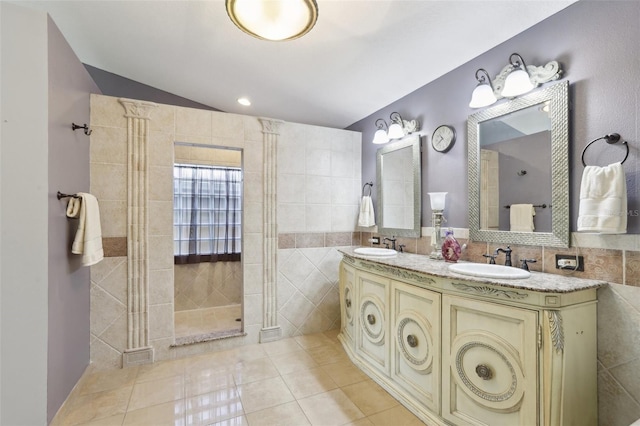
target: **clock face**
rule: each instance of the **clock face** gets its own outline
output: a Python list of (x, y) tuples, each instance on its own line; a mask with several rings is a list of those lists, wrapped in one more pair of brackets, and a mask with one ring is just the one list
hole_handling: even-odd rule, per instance
[(456, 137), (455, 131), (453, 127), (446, 125), (442, 125), (436, 128), (432, 136), (432, 146), (436, 151), (441, 152), (446, 152), (451, 149), (455, 141)]

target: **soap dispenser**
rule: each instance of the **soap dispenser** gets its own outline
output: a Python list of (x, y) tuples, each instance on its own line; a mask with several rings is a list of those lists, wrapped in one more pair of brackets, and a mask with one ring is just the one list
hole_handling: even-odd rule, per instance
[(457, 262), (460, 257), (461, 253), (461, 246), (455, 238), (453, 234), (453, 230), (450, 228), (446, 230), (446, 234), (442, 246), (442, 255), (445, 261), (454, 263)]

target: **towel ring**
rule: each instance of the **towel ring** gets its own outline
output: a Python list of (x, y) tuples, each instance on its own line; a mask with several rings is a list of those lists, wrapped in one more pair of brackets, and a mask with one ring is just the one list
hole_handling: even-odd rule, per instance
[(362, 194), (364, 197), (365, 195), (365, 191), (368, 185), (369, 189), (369, 193), (368, 196), (371, 196), (372, 192), (372, 188), (373, 184), (372, 182), (368, 182), (363, 185)]
[[(606, 135), (602, 137), (596, 139), (587, 144), (583, 150), (582, 155), (582, 163), (585, 168), (586, 164), (584, 160), (584, 156), (586, 151), (589, 146), (596, 142), (600, 140), (605, 140), (609, 144), (614, 144), (620, 141), (621, 136), (617, 133), (613, 133), (610, 135)], [(627, 141), (622, 141), (626, 148), (626, 154), (624, 158), (621, 162), (622, 165), (626, 160), (629, 154), (629, 147)]]

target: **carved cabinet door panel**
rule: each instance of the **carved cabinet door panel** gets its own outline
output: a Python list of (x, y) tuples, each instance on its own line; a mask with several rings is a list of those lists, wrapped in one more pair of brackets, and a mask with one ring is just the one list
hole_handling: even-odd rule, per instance
[(441, 294), (424, 289), (415, 286), (393, 281), (391, 299), (392, 336), (391, 377), (403, 390), (407, 397), (438, 415), (440, 411), (440, 367), (441, 355), (440, 334)]
[(358, 304), (356, 313), (358, 326), (356, 333), (356, 353), (369, 362), (374, 367), (387, 375), (389, 370), (389, 339), (388, 322), (389, 314), (386, 302), (389, 298), (390, 279), (363, 272), (356, 273)]
[(443, 417), (457, 425), (490, 425), (495, 426), (538, 425), (538, 315), (537, 311), (512, 307), (454, 296), (443, 295), (442, 374), (443, 385), (442, 400)]
[(348, 341), (351, 347), (353, 347), (355, 324), (356, 299), (355, 298), (355, 269), (352, 267), (341, 263), (339, 287), (340, 297), (341, 319), (341, 331), (343, 335)]

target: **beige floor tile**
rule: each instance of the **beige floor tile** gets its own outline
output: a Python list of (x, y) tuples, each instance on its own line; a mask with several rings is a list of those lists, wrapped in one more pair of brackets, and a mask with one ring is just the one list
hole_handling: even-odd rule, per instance
[(250, 413), (292, 401), (295, 399), (284, 382), (281, 377), (277, 377), (238, 386), (239, 391), (245, 413)]
[(399, 404), (396, 400), (381, 387), (372, 380), (361, 382), (343, 387), (342, 389), (356, 406), (367, 416), (389, 409)]
[(311, 425), (297, 402), (293, 401), (294, 402), (287, 403), (270, 408), (247, 414), (247, 418), (251, 426), (298, 426)]
[(124, 421), (123, 426), (144, 426), (148, 425), (159, 426), (185, 426), (185, 401), (179, 400), (134, 410), (127, 411)]
[(271, 359), (267, 357), (244, 362), (240, 362), (235, 365), (233, 372), (233, 374), (235, 381), (238, 385), (248, 383), (278, 376), (279, 373)]
[(338, 362), (340, 363), (322, 365), (321, 367), (336, 383), (340, 387), (341, 387), (360, 382), (368, 379), (369, 378), (350, 361)]
[(298, 351), (303, 348), (298, 344), (294, 338), (289, 338), (263, 344), (264, 348), (268, 356), (283, 354)]
[(422, 426), (425, 424), (408, 410), (401, 405), (397, 405), (397, 406), (385, 411), (369, 416), (368, 419), (376, 426)]
[(185, 370), (184, 369), (185, 364), (183, 359), (179, 359), (175, 360), (163, 361), (151, 364), (140, 366), (136, 380), (137, 383), (151, 381), (173, 377), (179, 377), (183, 375)]
[(79, 396), (69, 403), (61, 420), (63, 425), (75, 425), (126, 413), (133, 386), (123, 388)]
[(303, 335), (294, 337), (295, 340), (302, 348), (307, 349), (320, 346), (326, 346), (331, 344), (331, 339), (322, 333), (318, 333), (314, 334), (308, 335)]
[(322, 365), (327, 364), (331, 364), (339, 362), (349, 361), (348, 357), (344, 351), (335, 347), (334, 345), (330, 344), (325, 345), (306, 349), (307, 352), (317, 364)]
[(231, 370), (224, 368), (219, 369), (214, 368), (210, 369), (197, 370), (191, 373), (187, 373), (185, 376), (185, 398), (218, 390), (225, 389), (235, 388), (235, 382)]
[(337, 388), (336, 384), (326, 372), (320, 368), (315, 368), (315, 369), (300, 371), (281, 376), (296, 399), (300, 399)]
[(337, 389), (323, 393), (299, 400), (298, 402), (307, 417), (310, 421), (312, 425), (340, 425), (351, 422), (365, 417), (364, 415), (342, 390)]
[(249, 426), (249, 424), (245, 416), (239, 416), (237, 417), (218, 422), (212, 424), (209, 426)]
[(115, 389), (134, 385), (138, 371), (137, 367), (129, 368), (116, 370), (98, 371), (85, 375), (80, 382), (76, 391), (78, 395), (84, 395), (92, 393)]
[(225, 351), (225, 358), (229, 365), (236, 365), (234, 363), (251, 361), (267, 357), (268, 356), (263, 344), (253, 344)]
[(243, 407), (238, 391), (234, 388), (218, 390), (186, 399), (186, 421), (188, 425), (209, 425), (213, 423), (235, 418), (244, 414)]
[(270, 356), (271, 359), (281, 375), (288, 374), (297, 371), (312, 369), (318, 367), (318, 364), (303, 350), (292, 352), (282, 354)]
[[(347, 424), (343, 426), (374, 426), (372, 422), (367, 418), (364, 418)], [(395, 426), (393, 425), (388, 425), (391, 426)]]
[(184, 399), (184, 377), (178, 376), (169, 378), (139, 383), (134, 386), (129, 405), (128, 410), (134, 410), (173, 401)]
[[(125, 417), (125, 413), (117, 415), (92, 421), (85, 423), (80, 426), (121, 426), (123, 423)], [(54, 426), (58, 424), (51, 423), (50, 426)], [(61, 426), (65, 423), (60, 423)]]

